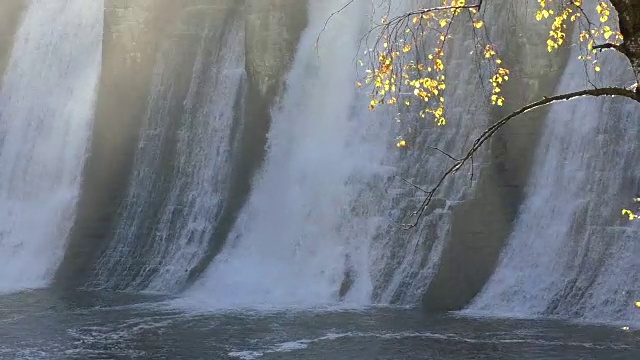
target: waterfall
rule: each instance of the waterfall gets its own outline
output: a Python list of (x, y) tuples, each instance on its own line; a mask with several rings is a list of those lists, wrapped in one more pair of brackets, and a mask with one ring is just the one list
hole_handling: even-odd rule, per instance
[[(521, 209), (507, 247), (503, 252), (500, 263), (494, 275), (467, 311), (498, 316), (524, 316), (555, 315), (600, 321), (636, 321), (640, 318), (633, 304), (640, 295), (637, 287), (640, 270), (638, 227), (620, 216), (620, 209), (630, 206), (631, 198), (637, 195), (640, 184), (640, 172), (636, 165), (640, 159), (640, 149), (637, 143), (640, 132), (640, 116), (636, 108), (638, 104), (626, 99), (612, 98), (586, 98), (553, 105), (547, 118), (546, 130), (537, 152), (533, 174), (528, 187), (528, 196)], [(631, 77), (625, 59), (614, 53), (605, 53), (606, 70), (600, 77), (589, 71), (588, 76), (599, 86), (610, 84), (619, 85)], [(563, 74), (557, 93), (561, 93), (588, 87), (584, 65), (573, 59)], [(577, 59), (580, 48), (574, 47), (570, 57)]]
[(35, 0), (30, 3), (17, 34), (0, 93), (0, 292), (47, 286), (63, 254), (68, 234), (73, 222), (75, 205), (81, 181), (81, 174), (90, 133), (96, 86), (100, 72), (103, 8), (102, 0)]
[[(274, 119), (269, 136), (268, 153), (262, 170), (255, 180), (250, 197), (228, 238), (226, 246), (195, 285), (185, 295), (188, 302), (216, 308), (267, 306), (317, 306), (341, 302), (356, 305), (384, 302), (415, 301), (415, 296), (428, 280), (429, 269), (409, 276), (422, 279), (414, 289), (400, 289), (405, 283), (399, 280), (391, 283), (383, 278), (379, 265), (386, 266), (383, 253), (393, 251), (384, 247), (394, 240), (408, 253), (400, 259), (402, 268), (391, 269), (398, 279), (412, 266), (418, 266), (429, 259), (429, 250), (415, 256), (408, 255), (422, 242), (437, 243), (442, 237), (421, 238), (428, 230), (415, 236), (404, 236), (401, 230), (402, 218), (416, 206), (415, 188), (395, 196), (389, 192), (389, 187), (405, 188), (409, 187), (392, 176), (400, 171), (396, 166), (403, 152), (395, 147), (395, 137), (401, 127), (394, 120), (397, 110), (393, 108), (371, 112), (367, 109), (368, 93), (354, 87), (359, 75), (354, 61), (361, 47), (360, 40), (371, 24), (365, 15), (372, 12), (364, 1), (357, 1), (326, 22), (330, 14), (344, 5), (344, 1), (313, 2), (309, 6), (310, 24), (303, 36), (292, 68), (287, 80), (287, 91), (279, 104), (272, 110)], [(448, 164), (430, 154), (420, 159), (442, 169)], [(413, 294), (402, 299), (382, 296), (381, 292), (402, 293), (406, 290)], [(456, 125), (442, 140), (445, 144), (461, 128)], [(399, 12), (412, 5), (395, 3), (391, 9)], [(452, 186), (452, 194), (465, 186)], [(429, 129), (428, 120), (420, 119)]]
[[(158, 60), (151, 85), (149, 104), (135, 158), (134, 171), (126, 198), (120, 210), (114, 237), (98, 263), (98, 286), (119, 289), (157, 291), (174, 291), (184, 285), (191, 270), (205, 255), (225, 203), (229, 185), (230, 160), (234, 145), (234, 129), (238, 127), (236, 108), (244, 79), (244, 23), (234, 12), (215, 7), (194, 7), (186, 9), (173, 32), (181, 42), (169, 38), (158, 55)], [(185, 87), (184, 82), (185, 73), (191, 74)], [(194, 47), (196, 56), (190, 58)]]
[(328, 24), (322, 33), (316, 53), (314, 49), (316, 39), (325, 21), (333, 11), (341, 7), (342, 1), (314, 2), (309, 4), (310, 24), (302, 39), (287, 84), (288, 89), (280, 106), (273, 110), (273, 122), (269, 137), (269, 148), (263, 171), (255, 181), (252, 194), (231, 233), (226, 247), (187, 296), (204, 300), (213, 306), (290, 305), (312, 305), (332, 302), (338, 299), (340, 286), (349, 271), (353, 282), (350, 296), (353, 301), (368, 301), (371, 285), (368, 275), (368, 243), (371, 237), (369, 226), (375, 214), (364, 214), (360, 224), (350, 215), (352, 202), (365, 188), (367, 179), (376, 175), (385, 176), (386, 168), (381, 165), (389, 143), (372, 140), (383, 138), (386, 132), (369, 116), (364, 98), (356, 96), (354, 89), (356, 80), (354, 57), (357, 53), (363, 7), (361, 2), (356, 2)]
[[(363, 0), (311, 0), (307, 8), (292, 0), (267, 2), (175, 0), (112, 1), (105, 10), (103, 0), (33, 0), (0, 5), (9, 12), (24, 14), (0, 26), (5, 33), (19, 25), (12, 45), (1, 40), (0, 68), (4, 73), (0, 90), (0, 293), (48, 286), (64, 255), (68, 268), (58, 273), (62, 283), (101, 289), (174, 293), (185, 289), (183, 301), (205, 308), (313, 307), (340, 303), (357, 306), (375, 304), (466, 303), (484, 286), (465, 313), (498, 316), (559, 316), (595, 321), (640, 322), (634, 302), (640, 299), (639, 225), (619, 215), (640, 193), (639, 145), (640, 116), (633, 101), (616, 98), (588, 98), (559, 103), (512, 122), (475, 156), (473, 165), (445, 182), (412, 230), (402, 230), (431, 187), (454, 161), (443, 152), (459, 157), (494, 117), (499, 118), (521, 104), (537, 100), (555, 86), (557, 93), (597, 86), (619, 85), (631, 77), (626, 61), (615, 52), (602, 52), (603, 73), (587, 72), (583, 63), (573, 60), (565, 67), (564, 53), (550, 59), (531, 39), (546, 39), (548, 30), (530, 17), (539, 4), (497, 1), (487, 5), (488, 34), (506, 53), (504, 57), (516, 76), (503, 88), (509, 102), (502, 110), (487, 106), (486, 74), (470, 51), (478, 46), (468, 22), (454, 22), (446, 49), (447, 125), (442, 128), (416, 115), (424, 104), (368, 110), (369, 89), (354, 86), (363, 77), (357, 58), (366, 58), (364, 36), (383, 15), (404, 13), (425, 1), (393, 0), (382, 6)], [(532, 166), (527, 151), (539, 141)], [(518, 120), (539, 122), (517, 128)], [(579, 47), (571, 47), (570, 58), (579, 56)], [(395, 147), (399, 135), (409, 146)]]

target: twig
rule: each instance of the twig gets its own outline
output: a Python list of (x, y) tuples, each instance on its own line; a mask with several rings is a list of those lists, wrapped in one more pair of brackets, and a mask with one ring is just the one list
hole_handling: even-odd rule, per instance
[(318, 49), (319, 42), (321, 36), (326, 29), (330, 20), (336, 15), (343, 11), (345, 9), (357, 0), (350, 0), (349, 2), (344, 5), (344, 6), (330, 14), (330, 15), (326, 20), (323, 26), (316, 39), (316, 52)]

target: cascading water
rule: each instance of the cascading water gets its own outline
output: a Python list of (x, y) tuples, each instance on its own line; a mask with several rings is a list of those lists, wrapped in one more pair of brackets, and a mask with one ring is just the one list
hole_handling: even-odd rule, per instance
[[(638, 288), (640, 264), (637, 226), (630, 225), (620, 215), (620, 209), (628, 205), (640, 186), (640, 172), (635, 165), (640, 159), (638, 144), (640, 117), (632, 101), (616, 98), (589, 98), (553, 105), (547, 120), (546, 131), (537, 153), (536, 165), (529, 186), (528, 197), (521, 210), (508, 246), (503, 252), (501, 262), (492, 278), (469, 308), (468, 312), (504, 316), (560, 315), (593, 320), (631, 322), (640, 318), (633, 304), (640, 295)], [(588, 86), (584, 65), (574, 61), (563, 74), (558, 93), (576, 90)], [(605, 54), (608, 66), (603, 78), (615, 85), (623, 84), (630, 75), (627, 63), (616, 54)], [(579, 50), (576, 46), (570, 56), (577, 59)]]
[[(116, 200), (80, 202), (95, 213), (71, 243), (90, 237), (87, 248), (67, 252), (70, 264), (83, 263), (60, 275), (80, 278), (78, 284), (118, 290), (177, 292), (198, 278), (184, 296), (186, 302), (207, 308), (304, 307), (341, 303), (352, 305), (426, 303), (452, 279), (469, 280), (468, 268), (497, 255), (478, 254), (467, 240), (483, 229), (478, 210), (501, 218), (503, 229), (511, 230), (509, 207), (521, 204), (507, 196), (516, 192), (486, 190), (513, 185), (513, 167), (515, 133), (504, 132), (509, 154), (497, 154), (495, 143), (476, 157), (473, 181), (462, 173), (444, 184), (413, 231), (399, 230), (425, 197), (418, 187), (429, 188), (453, 161), (438, 150), (457, 156), (500, 110), (488, 110), (481, 83), (483, 74), (470, 54), (473, 29), (454, 23), (450, 30), (458, 36), (446, 47), (448, 125), (440, 129), (427, 119), (413, 118), (419, 107), (368, 111), (368, 94), (354, 86), (358, 77), (355, 62), (371, 11), (365, 0), (358, 0), (331, 17), (347, 0), (309, 1), (309, 26), (302, 38), (282, 98), (280, 81), (297, 35), (279, 36), (307, 21), (292, 25), (273, 16), (293, 17), (282, 1), (249, 4), (232, 0), (167, 2), (141, 0), (133, 3), (112, 2), (110, 12), (117, 15), (104, 39), (113, 49), (100, 84), (103, 113), (92, 170), (114, 166), (114, 172), (85, 171), (102, 181), (86, 188), (114, 190), (82, 192)], [(627, 99), (589, 98), (551, 106), (522, 206), (495, 273), (465, 312), (502, 316), (560, 316), (589, 320), (640, 323), (634, 302), (640, 299), (639, 226), (620, 216), (620, 209), (631, 206), (640, 186), (639, 114)], [(63, 255), (76, 210), (101, 69), (104, 5), (98, 0), (31, 0), (26, 8), (9, 58), (0, 53), (0, 68), (6, 68), (0, 92), (0, 293), (47, 286)], [(524, 29), (527, 36), (513, 36), (508, 30), (521, 24), (527, 5), (496, 1), (495, 23), (490, 37), (509, 40), (508, 49), (518, 48), (505, 63), (528, 59), (512, 69), (527, 88), (526, 103), (558, 84), (542, 72), (565, 63), (540, 60), (528, 39), (547, 36)], [(625, 60), (610, 52), (604, 77), (588, 74), (597, 85), (621, 84), (630, 77)], [(584, 64), (574, 62), (564, 70), (557, 93), (586, 87)], [(106, 132), (128, 92), (119, 92), (130, 84), (133, 88), (122, 122), (127, 130)], [(403, 12), (424, 2), (393, 1), (382, 11)], [(438, 300), (467, 302), (472, 295), (452, 291)], [(407, 140), (408, 148), (395, 147), (396, 134)], [(23, 12), (22, 2), (1, 8)], [(483, 285), (488, 274), (470, 280)], [(520, 181), (530, 175), (525, 171), (514, 177)], [(471, 228), (462, 240), (459, 228)], [(132, 147), (111, 157), (124, 144)], [(262, 113), (273, 104), (271, 117)], [(268, 149), (262, 147), (268, 130)], [(469, 258), (480, 258), (469, 267)], [(115, 179), (118, 186), (104, 186)]]
[[(439, 129), (427, 119), (412, 119), (415, 109), (368, 112), (368, 94), (354, 87), (358, 76), (354, 60), (361, 48), (360, 39), (371, 25), (363, 14), (371, 13), (364, 0), (355, 2), (326, 23), (331, 13), (344, 5), (342, 1), (309, 2), (310, 23), (301, 42), (282, 98), (274, 105), (266, 160), (237, 219), (235, 209), (219, 224), (232, 196), (241, 207), (233, 182), (251, 166), (236, 148), (254, 145), (237, 140), (253, 125), (246, 115), (252, 90), (263, 95), (277, 86), (276, 71), (258, 61), (260, 35), (248, 41), (245, 6), (222, 0), (216, 6), (180, 5), (180, 12), (160, 47), (149, 47), (156, 57), (146, 109), (129, 185), (115, 224), (113, 238), (106, 238), (91, 286), (123, 290), (177, 291), (201, 275), (185, 297), (215, 307), (258, 306), (312, 306), (342, 301), (353, 304), (417, 304), (438, 271), (446, 273), (441, 263), (467, 245), (445, 252), (455, 237), (454, 221), (477, 208), (458, 210), (482, 195), (469, 178), (461, 175), (446, 183), (414, 230), (405, 232), (400, 228), (425, 195), (398, 177), (427, 189), (452, 162), (436, 148), (455, 154), (485, 128), (490, 115), (481, 90), (468, 97), (470, 88), (481, 89), (482, 77), (468, 52), (475, 45), (458, 40), (447, 47), (447, 80), (458, 85), (447, 89), (449, 125)], [(635, 145), (637, 115), (621, 99), (588, 99), (552, 107), (525, 202), (496, 274), (468, 310), (501, 315), (557, 314), (595, 319), (628, 319), (636, 291), (621, 273), (636, 274), (639, 263), (632, 257), (636, 228), (624, 224), (617, 214), (637, 189), (639, 174), (631, 165), (640, 154)], [(0, 97), (0, 181), (0, 291), (46, 285), (62, 254), (73, 219), (100, 66), (102, 3), (33, 1), (18, 34)], [(558, 92), (583, 88), (584, 68), (579, 65), (566, 68)], [(481, 178), (490, 164), (478, 153), (475, 169)], [(417, 6), (409, 2), (392, 2), (391, 11), (401, 11)], [(410, 143), (407, 149), (396, 149), (393, 139), (400, 134)], [(453, 24), (457, 39), (472, 38), (462, 25)], [(618, 120), (607, 122), (587, 115), (597, 112)], [(619, 81), (628, 74), (610, 74), (606, 78)], [(508, 11), (524, 12), (517, 5)], [(23, 259), (37, 258), (36, 265)], [(203, 275), (200, 271), (213, 258)], [(625, 146), (609, 147), (615, 141)]]
[(0, 94), (0, 292), (47, 286), (63, 254), (67, 236), (73, 221), (75, 205), (79, 190), (83, 163), (90, 132), (96, 85), (100, 74), (103, 7), (102, 0), (35, 0), (30, 3), (16, 37), (10, 61), (4, 77)]
[[(326, 29), (322, 30), (331, 13), (343, 5), (342, 1), (314, 2), (309, 3), (310, 24), (302, 40), (288, 80), (288, 91), (274, 113), (274, 120), (269, 137), (269, 151), (262, 172), (255, 181), (252, 194), (229, 237), (227, 246), (186, 296), (191, 301), (216, 307), (257, 306), (313, 306), (341, 301), (352, 304), (369, 304), (373, 302), (414, 302), (428, 280), (432, 267), (407, 276), (412, 280), (402, 281), (409, 268), (430, 262), (430, 249), (415, 254), (416, 243), (445, 241), (440, 237), (421, 238), (428, 230), (408, 239), (398, 232), (405, 214), (415, 209), (415, 196), (389, 196), (388, 186), (409, 186), (393, 179), (400, 153), (392, 143), (395, 132), (394, 113), (381, 111), (372, 113), (367, 109), (367, 94), (354, 89), (357, 76), (354, 61), (362, 35), (370, 25), (362, 15), (368, 11), (365, 2), (357, 1), (328, 22)], [(454, 126), (455, 131), (440, 133), (442, 146), (457, 134), (468, 139), (475, 125), (471, 124), (464, 128)], [(393, 251), (401, 245), (406, 254), (389, 260), (384, 254)], [(386, 270), (393, 280), (384, 279), (382, 268), (396, 261), (402, 266)], [(433, 162), (434, 168), (444, 168), (448, 162), (424, 157), (419, 160)], [(408, 2), (392, 7), (392, 11), (401, 11), (412, 6)], [(450, 186), (450, 193), (459, 192), (468, 184)], [(417, 277), (415, 288), (402, 288)], [(447, 228), (444, 221), (429, 228)], [(409, 166), (411, 177), (417, 174), (415, 168)], [(315, 49), (318, 33), (320, 41)], [(421, 138), (415, 143), (429, 140)]]
[[(121, 209), (115, 236), (99, 262), (98, 286), (119, 289), (144, 289), (150, 291), (173, 291), (184, 285), (190, 271), (205, 254), (225, 202), (229, 184), (230, 162), (234, 144), (233, 139), (235, 108), (245, 76), (244, 69), (244, 22), (231, 11), (230, 15), (224, 9), (195, 7), (186, 10), (179, 29), (174, 33), (193, 32), (200, 40), (194, 62), (185, 64), (188, 60), (189, 44), (182, 48), (173, 41), (169, 41), (161, 52), (153, 80), (146, 122), (143, 126), (128, 195)], [(180, 83), (187, 68), (192, 74), (186, 93), (181, 94)], [(193, 19), (204, 13), (213, 15)], [(207, 24), (194, 29), (195, 24)], [(226, 14), (229, 18), (225, 20), (220, 19)]]
[(262, 173), (255, 182), (252, 194), (228, 240), (227, 246), (188, 294), (190, 298), (205, 299), (210, 305), (224, 307), (260, 305), (310, 305), (336, 302), (346, 276), (352, 282), (348, 297), (353, 302), (368, 302), (371, 290), (368, 268), (372, 223), (378, 214), (371, 214), (361, 208), (362, 217), (360, 223), (350, 215), (352, 202), (366, 189), (368, 179), (377, 176), (387, 176), (388, 171), (382, 164), (389, 144), (379, 140), (387, 131), (371, 120), (365, 102), (360, 104), (354, 90), (356, 76), (352, 58), (357, 52), (362, 17), (356, 14), (363, 9), (362, 2), (356, 2), (337, 18), (331, 21), (321, 36), (317, 54), (313, 49), (317, 35), (331, 12), (340, 7), (341, 1), (313, 2), (309, 4), (310, 24), (302, 39), (292, 71), (288, 78), (289, 91), (285, 95), (280, 108), (274, 110), (274, 121), (269, 137), (269, 150)]

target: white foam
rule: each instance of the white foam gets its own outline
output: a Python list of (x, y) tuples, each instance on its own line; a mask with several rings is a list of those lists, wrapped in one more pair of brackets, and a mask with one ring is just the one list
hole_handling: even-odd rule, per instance
[(91, 128), (96, 89), (100, 72), (103, 19), (103, 0), (36, 0), (31, 1), (16, 37), (10, 62), (3, 80), (0, 96), (0, 292), (10, 292), (22, 289), (47, 286), (63, 255), (68, 234), (73, 222), (76, 203), (80, 189), (81, 175)]
[(241, 359), (242, 360), (252, 360), (257, 359), (263, 356), (265, 354), (261, 352), (249, 351), (233, 351), (235, 352), (230, 352), (229, 351), (228, 356)]

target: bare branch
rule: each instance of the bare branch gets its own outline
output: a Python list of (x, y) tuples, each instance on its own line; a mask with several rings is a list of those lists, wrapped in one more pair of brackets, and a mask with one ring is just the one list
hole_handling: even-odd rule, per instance
[(474, 9), (479, 10), (482, 4), (482, 0), (480, 0), (477, 4), (457, 6), (456, 5), (425, 8), (414, 10), (394, 17), (390, 19), (384, 23), (377, 26), (370, 30), (375, 30), (376, 28), (383, 27), (388, 28), (392, 26), (396, 23), (404, 20), (409, 18), (413, 16), (424, 15), (428, 13), (435, 12), (445, 11), (449, 10), (453, 10)]
[(486, 141), (492, 138), (495, 133), (512, 119), (531, 110), (557, 102), (564, 101), (587, 96), (595, 97), (608, 96), (616, 96), (627, 97), (640, 103), (640, 95), (630, 88), (609, 87), (611, 88), (589, 89), (547, 97), (535, 102), (529, 104), (511, 113), (495, 123), (485, 130), (480, 136), (476, 138), (473, 144), (464, 157), (458, 160), (443, 173), (436, 185), (426, 192), (427, 196), (418, 209), (411, 215), (416, 217), (413, 222), (404, 225), (404, 229), (410, 229), (416, 227), (420, 219), (431, 202), (435, 194), (449, 176), (454, 174), (469, 161), (473, 161), (473, 156)]
[(344, 10), (349, 6), (355, 2), (357, 0), (349, 0), (344, 6), (330, 14), (330, 15), (326, 20), (323, 26), (316, 39), (316, 50), (317, 50), (321, 35), (323, 34), (331, 19), (338, 14)]
[(436, 147), (428, 146), (428, 148), (435, 150), (446, 156), (452, 160), (454, 161), (458, 161), (461, 160), (454, 157), (448, 153)]
[(396, 176), (409, 185), (425, 193), (429, 193), (428, 191), (417, 185), (409, 181), (403, 177), (401, 176)]

